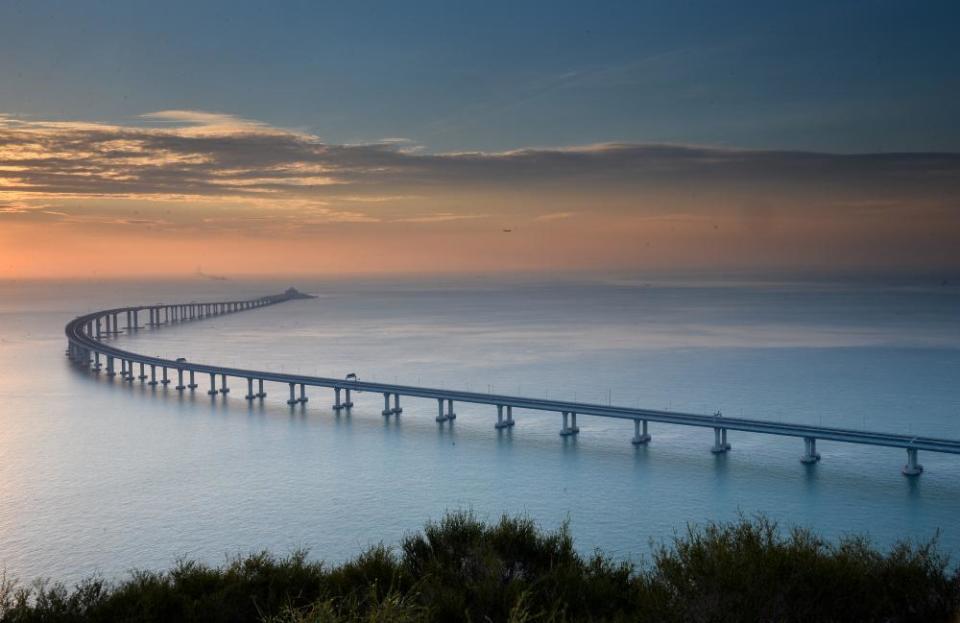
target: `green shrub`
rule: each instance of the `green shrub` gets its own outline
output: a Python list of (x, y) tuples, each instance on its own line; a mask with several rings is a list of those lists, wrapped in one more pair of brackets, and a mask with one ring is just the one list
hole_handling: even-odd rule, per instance
[(120, 622), (158, 622), (175, 621), (295, 623), (451, 621), (543, 623), (574, 621), (898, 621), (959, 621), (960, 576), (933, 542), (920, 545), (900, 543), (886, 552), (875, 549), (864, 537), (850, 536), (831, 544), (805, 529), (782, 530), (765, 517), (688, 528), (670, 543), (654, 547), (650, 563), (637, 566), (613, 560), (599, 552), (587, 557), (576, 552), (566, 524), (555, 531), (541, 531), (530, 519), (505, 517), (490, 525), (467, 513), (452, 513), (403, 540), (398, 549), (377, 545), (335, 568), (309, 561), (304, 551), (280, 559), (265, 552), (235, 559), (218, 568), (183, 560), (168, 572), (135, 572), (119, 584), (92, 577), (71, 589), (41, 580), (24, 587), (0, 574), (0, 623)]

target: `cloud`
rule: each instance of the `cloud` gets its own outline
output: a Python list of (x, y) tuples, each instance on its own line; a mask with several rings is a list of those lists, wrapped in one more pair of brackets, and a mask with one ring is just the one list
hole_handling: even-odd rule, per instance
[(545, 222), (569, 219), (577, 213), (568, 211), (566, 212), (557, 212), (542, 214), (537, 216), (532, 220), (540, 222)]
[[(331, 144), (315, 136), (225, 114), (190, 110), (168, 110), (143, 114), (141, 123), (125, 125), (69, 121), (26, 120), (0, 115), (0, 214), (5, 219), (41, 219), (169, 229), (211, 226), (250, 228), (254, 218), (270, 217), (272, 228), (292, 229), (332, 223), (416, 223), (467, 222), (494, 215), (519, 216), (546, 223), (583, 214), (628, 215), (634, 222), (680, 214), (693, 221), (711, 214), (756, 224), (755, 231), (772, 231), (784, 214), (894, 221), (925, 213), (955, 219), (960, 209), (960, 153), (837, 154), (733, 149), (685, 145), (611, 143), (491, 152), (426, 153), (406, 139), (386, 139), (372, 144)], [(132, 215), (128, 209), (131, 201), (156, 205), (151, 214)], [(174, 202), (198, 211), (198, 215), (166, 213)], [(36, 206), (56, 207), (55, 213), (39, 211)], [(126, 205), (125, 209), (105, 207), (110, 202)]]
[(426, 214), (393, 219), (394, 222), (415, 223), (437, 223), (464, 220), (469, 220), (487, 218), (491, 215), (485, 214), (463, 214), (445, 212), (441, 213)]
[(170, 124), (177, 128), (176, 132), (183, 136), (212, 136), (228, 134), (259, 134), (274, 135), (285, 131), (273, 128), (263, 123), (228, 114), (193, 110), (167, 110), (142, 114), (141, 118), (149, 121)]

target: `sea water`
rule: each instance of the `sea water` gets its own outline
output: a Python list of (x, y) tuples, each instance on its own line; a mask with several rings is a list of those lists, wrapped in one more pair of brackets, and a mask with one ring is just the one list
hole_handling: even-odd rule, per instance
[(333, 391), (309, 387), (306, 406), (287, 407), (287, 386), (266, 384), (267, 399), (247, 404), (245, 381), (231, 378), (231, 394), (210, 399), (204, 377), (196, 394), (110, 379), (71, 367), (65, 356), (64, 324), (80, 313), (122, 305), (238, 299), (276, 293), (292, 285), (319, 297), (119, 337), (115, 344), (142, 353), (239, 367), (428, 386), (735, 416), (960, 439), (960, 288), (934, 280), (763, 282), (699, 281), (598, 276), (569, 279), (516, 278), (199, 280), (131, 282), (0, 281), (0, 570), (26, 581), (42, 576), (69, 583), (94, 573), (117, 579), (133, 568), (162, 569), (185, 557), (216, 564), (234, 555), (266, 549), (281, 554), (308, 547), (313, 558), (339, 562), (380, 541), (391, 545), (449, 510), (469, 510), (490, 521), (505, 513), (527, 515), (548, 529), (567, 521), (581, 551), (602, 550), (621, 559), (639, 560), (690, 524), (764, 514), (784, 524), (810, 527), (829, 538), (863, 532), (884, 548), (898, 539), (926, 540), (937, 534), (945, 550), (960, 555), (960, 457), (920, 452), (925, 474), (912, 480), (901, 475), (904, 450), (819, 441), (821, 464), (801, 465), (802, 440), (730, 431), (728, 455), (711, 455), (712, 430), (650, 423), (650, 446), (634, 448), (631, 422), (580, 416), (578, 437), (560, 438), (560, 414), (515, 410), (515, 428), (497, 432), (495, 407), (455, 403), (456, 422), (438, 426), (435, 401), (402, 398), (403, 415), (385, 419), (381, 394), (358, 394), (349, 414), (332, 411)]

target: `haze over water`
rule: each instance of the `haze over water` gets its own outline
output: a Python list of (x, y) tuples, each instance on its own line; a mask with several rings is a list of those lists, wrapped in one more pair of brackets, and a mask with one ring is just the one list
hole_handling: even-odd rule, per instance
[(404, 400), (400, 419), (381, 417), (382, 395), (360, 394), (350, 415), (333, 415), (331, 391), (311, 390), (306, 408), (288, 408), (285, 386), (267, 385), (267, 401), (248, 406), (239, 380), (227, 399), (207, 397), (204, 378), (196, 395), (109, 380), (71, 368), (64, 356), (63, 324), (83, 312), (128, 304), (236, 299), (274, 293), (293, 285), (319, 298), (121, 337), (116, 343), (133, 351), (232, 366), (342, 377), (351, 371), (366, 379), (678, 410), (960, 438), (960, 289), (931, 280), (815, 283), (722, 283), (600, 279), (569, 281), (484, 279), (319, 281), (300, 278), (270, 281), (42, 282), (0, 282), (0, 569), (26, 580), (42, 575), (70, 582), (95, 572), (114, 578), (133, 568), (165, 568), (182, 556), (218, 563), (229, 555), (265, 548), (282, 553), (304, 546), (317, 558), (339, 561), (380, 540), (391, 544), (450, 509), (471, 509), (489, 520), (506, 513), (525, 513), (551, 529), (567, 519), (581, 550), (602, 549), (621, 558), (637, 559), (687, 524), (762, 512), (784, 522), (812, 527), (828, 537), (864, 531), (884, 546), (899, 538), (928, 539), (938, 531), (945, 550), (960, 555), (960, 457), (920, 452), (926, 471), (918, 480), (902, 477), (903, 450), (820, 442), (821, 464), (801, 466), (802, 440), (731, 432), (732, 453), (711, 456), (712, 431), (651, 423), (652, 444), (636, 450), (630, 423), (581, 416), (579, 437), (560, 439), (560, 414), (517, 411), (514, 430), (497, 433), (493, 407), (459, 404), (454, 426), (435, 424), (435, 401)]

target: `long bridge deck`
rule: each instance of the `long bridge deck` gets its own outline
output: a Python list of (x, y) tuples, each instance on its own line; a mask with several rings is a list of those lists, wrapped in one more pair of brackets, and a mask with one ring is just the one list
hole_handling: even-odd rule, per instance
[[(195, 391), (198, 387), (196, 375), (209, 375), (210, 395), (229, 393), (228, 378), (247, 381), (246, 400), (263, 400), (266, 396), (264, 382), (287, 384), (289, 391), (288, 405), (307, 403), (306, 387), (322, 387), (334, 390), (333, 410), (350, 409), (353, 405), (351, 398), (353, 392), (381, 393), (384, 398), (383, 416), (395, 416), (401, 413), (400, 396), (438, 400), (437, 422), (443, 423), (455, 419), (454, 402), (491, 405), (497, 408), (496, 429), (514, 426), (513, 408), (555, 412), (562, 415), (561, 436), (578, 435), (577, 416), (582, 415), (630, 420), (634, 423), (633, 444), (638, 445), (649, 443), (648, 422), (654, 422), (714, 429), (714, 444), (710, 451), (720, 454), (730, 450), (726, 432), (730, 430), (803, 438), (805, 451), (800, 460), (805, 463), (815, 463), (821, 459), (816, 447), (817, 440), (902, 448), (907, 450), (907, 462), (901, 471), (908, 476), (918, 476), (924, 468), (916, 461), (919, 450), (960, 455), (960, 440), (788, 423), (710, 415), (596, 404), (365, 381), (354, 378), (340, 379), (228, 367), (148, 356), (121, 349), (104, 342), (104, 338), (124, 333), (118, 325), (120, 315), (126, 316), (126, 331), (138, 331), (140, 313), (149, 315), (147, 326), (154, 327), (249, 310), (307, 297), (292, 289), (282, 294), (241, 301), (170, 304), (123, 307), (98, 311), (75, 318), (65, 328), (68, 344), (67, 355), (76, 363), (111, 376), (117, 375), (116, 364), (120, 363), (120, 376), (124, 381), (166, 385), (173, 382), (169, 375), (177, 374), (176, 391)], [(134, 364), (139, 365), (139, 374), (134, 375)]]

